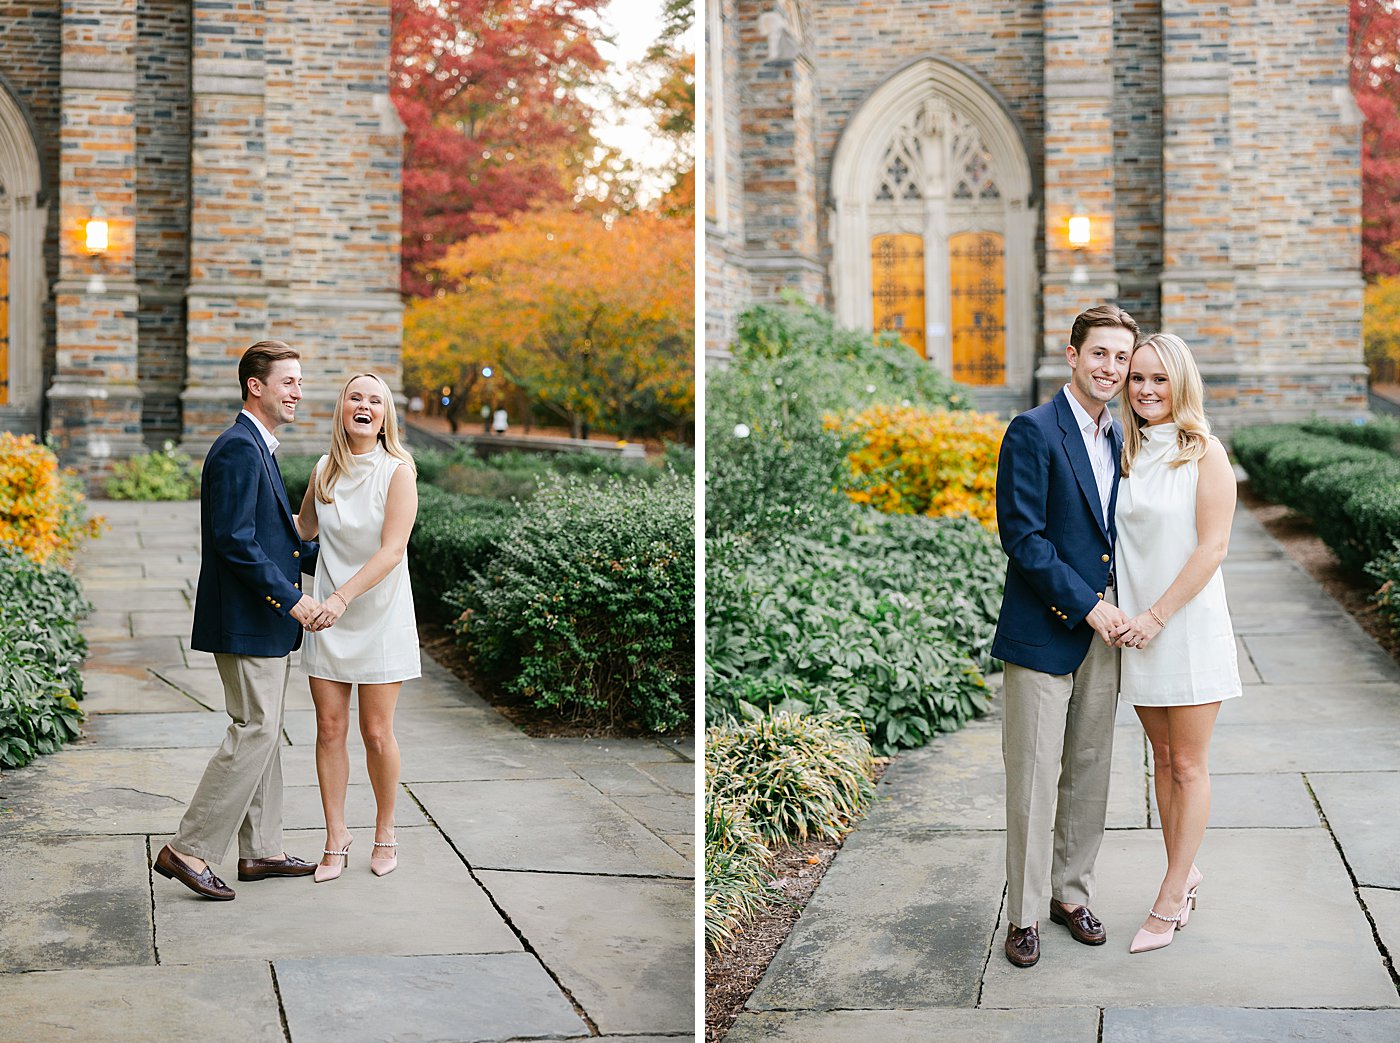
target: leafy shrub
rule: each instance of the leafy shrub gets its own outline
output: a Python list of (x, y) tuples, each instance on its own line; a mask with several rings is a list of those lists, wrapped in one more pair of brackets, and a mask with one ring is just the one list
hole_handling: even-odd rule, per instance
[(177, 451), (173, 442), (167, 439), (161, 451), (128, 458), (115, 464), (105, 486), (108, 497), (115, 500), (156, 501), (186, 500), (199, 495), (199, 468), (187, 454)]
[(1360, 569), (1371, 560), (1390, 549), (1396, 537), (1400, 537), (1400, 480), (1391, 478), (1365, 483), (1347, 499), (1343, 509), (1352, 516), (1353, 533), (1341, 548), (1336, 548), (1339, 558), (1346, 567)]
[(686, 721), (693, 701), (694, 613), (694, 491), (692, 481), (670, 473), (654, 483), (613, 478), (598, 486), (575, 476), (552, 480), (516, 518), (499, 541), (480, 581), (464, 585), (455, 597), (465, 610), (456, 627), (477, 666), (512, 692), (542, 707), (556, 707), (576, 713), (605, 712), (611, 720), (623, 720), (659, 732)]
[(81, 483), (69, 472), (61, 472), (53, 450), (28, 435), (19, 436), (0, 431), (0, 544), (12, 544), (37, 562), (68, 562), (82, 539), (98, 536), (103, 525), (102, 518), (86, 519)]
[(821, 538), (796, 537), (761, 547), (731, 536), (707, 541), (707, 669), (716, 682), (706, 694), (709, 714), (737, 714), (764, 691), (775, 693), (766, 704), (803, 709), (841, 710), (859, 715), (878, 753), (922, 745), (937, 732), (955, 730), (989, 707), (982, 671), (994, 667), (990, 647), (1000, 603), (1005, 559), (995, 539), (976, 521), (887, 515), (850, 507), (845, 527), (833, 529)]
[(869, 804), (874, 794), (872, 753), (858, 718), (839, 714), (799, 715), (783, 711), (764, 713), (750, 709), (744, 719), (706, 729), (707, 797), (730, 798), (747, 810), (747, 817), (763, 843), (801, 842), (810, 838), (839, 839)]
[(78, 735), (83, 714), (78, 702), (83, 693), (81, 669), (87, 646), (77, 621), (90, 610), (73, 577), (57, 566), (37, 563), (12, 545), (0, 547), (0, 769), (21, 767), (36, 756), (51, 752)]
[(748, 805), (732, 793), (715, 793), (710, 781), (714, 763), (707, 758), (706, 767), (705, 827), (705, 934), (707, 947), (719, 952), (739, 934), (744, 924), (772, 902), (772, 893), (764, 886), (769, 876), (770, 854), (748, 816)]
[[(1377, 521), (1376, 508), (1382, 508), (1400, 485), (1400, 459), (1349, 461), (1318, 469), (1304, 478), (1295, 497), (1298, 509), (1312, 518), (1318, 535), (1336, 554), (1346, 568), (1357, 570), (1390, 546), (1390, 536), (1400, 535), (1400, 524), (1387, 533), (1384, 520)], [(1392, 490), (1390, 497), (1370, 495), (1371, 490)], [(1353, 505), (1353, 500), (1364, 493), (1362, 501)]]
[(1298, 425), (1305, 433), (1333, 438), (1350, 444), (1364, 446), (1395, 455), (1400, 447), (1400, 418), (1372, 416), (1363, 423), (1325, 420), (1315, 418)]
[(505, 501), (455, 495), (419, 481), (418, 486), (419, 503), (417, 517), (408, 547), (408, 558), (416, 606), (424, 618), (444, 623), (461, 613), (454, 595), (462, 588), (478, 580), (494, 554), (497, 542), (506, 534), (517, 512), (514, 505)]
[(277, 460), (293, 513), (298, 513), (313, 470), (319, 459), (319, 455), (314, 456), (278, 456)]
[(1245, 428), (1234, 435), (1234, 446), (1237, 457), (1249, 473), (1254, 490), (1267, 499), (1300, 509), (1301, 483), (1307, 475), (1322, 468), (1345, 462), (1360, 461), (1383, 464), (1391, 458), (1387, 454), (1365, 446), (1347, 444), (1332, 438), (1303, 432), (1297, 425), (1271, 425), (1260, 428)]
[(1400, 634), (1400, 539), (1393, 539), (1390, 545), (1365, 566), (1365, 570), (1380, 586), (1371, 598), (1379, 607), (1381, 615), (1393, 633)]
[(933, 411), (918, 407), (876, 405), (848, 417), (828, 416), (827, 427), (841, 431), (856, 443), (848, 458), (859, 485), (847, 494), (855, 502), (872, 506), (887, 513), (937, 516), (967, 514), (991, 527), (995, 527), (995, 490), (998, 450), (1007, 425), (992, 413)]

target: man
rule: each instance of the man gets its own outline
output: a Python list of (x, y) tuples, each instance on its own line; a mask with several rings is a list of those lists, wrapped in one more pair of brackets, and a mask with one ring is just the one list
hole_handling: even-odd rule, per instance
[(1124, 386), (1139, 328), (1128, 314), (1112, 304), (1086, 310), (1075, 319), (1066, 352), (1071, 380), (1052, 400), (1012, 419), (1000, 450), (996, 495), (999, 535), (1009, 559), (1004, 597), (992, 653), (1006, 662), (1003, 731), (1007, 810), (1008, 933), (1004, 951), (1014, 966), (1029, 967), (1039, 960), (1038, 917), (1049, 897), (1050, 918), (1084, 944), (1101, 945), (1107, 936), (1089, 908), (1096, 860), (1104, 832), (1118, 679), (1118, 654), (1111, 632), (1124, 618), (1113, 591), (1114, 516), (1123, 432), (1106, 407)]
[(315, 865), (287, 855), (282, 846), (282, 782), (280, 756), (285, 690), (290, 671), (289, 653), (301, 645), (303, 628), (321, 607), (300, 590), (300, 571), (313, 572), (317, 545), (300, 540), (274, 452), (279, 444), (272, 431), (293, 419), (302, 394), (299, 355), (285, 343), (273, 340), (256, 343), (243, 354), (238, 371), (245, 408), (211, 447), (203, 468), (201, 502), (202, 553), (191, 646), (215, 654), (231, 722), (222, 745), (210, 762), (173, 839), (157, 854), (155, 871), (215, 900), (232, 900), (236, 895), (207, 865), (222, 862), (236, 833), (240, 853), (236, 875), (240, 881), (313, 874)]

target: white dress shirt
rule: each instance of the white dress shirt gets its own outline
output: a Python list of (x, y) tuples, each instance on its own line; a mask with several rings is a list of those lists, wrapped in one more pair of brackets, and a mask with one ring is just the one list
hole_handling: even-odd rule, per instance
[(267, 446), (270, 453), (275, 453), (280, 444), (280, 442), (262, 423), (258, 417), (246, 409), (242, 409), (241, 414), (250, 418), (263, 438)]
[(1112, 492), (1113, 477), (1119, 463), (1115, 458), (1110, 434), (1113, 418), (1106, 405), (1102, 409), (1098, 419), (1091, 417), (1078, 401), (1071, 390), (1070, 385), (1066, 383), (1064, 390), (1084, 441), (1084, 445), (1095, 476), (1101, 507), (1101, 516), (1106, 528), (1108, 524), (1107, 512)]

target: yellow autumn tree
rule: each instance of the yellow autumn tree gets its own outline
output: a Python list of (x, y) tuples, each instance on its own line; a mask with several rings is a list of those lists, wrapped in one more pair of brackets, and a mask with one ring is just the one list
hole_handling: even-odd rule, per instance
[(455, 244), (438, 266), (445, 283), (456, 288), (432, 298), (410, 302), (405, 320), (404, 362), (407, 382), (424, 392), (489, 364), (538, 404), (567, 422), (576, 438), (595, 427), (626, 435), (682, 431), (694, 416), (693, 327), (693, 240), (690, 222), (642, 212), (607, 221), (593, 214), (542, 210), (517, 217), (493, 232)]

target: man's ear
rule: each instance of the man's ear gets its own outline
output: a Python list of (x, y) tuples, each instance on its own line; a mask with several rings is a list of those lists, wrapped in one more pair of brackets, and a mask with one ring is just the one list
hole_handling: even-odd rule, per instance
[(1067, 345), (1065, 349), (1066, 357), (1069, 364), (1072, 368), (1076, 367), (1077, 363), (1078, 350), (1072, 345)]

